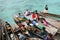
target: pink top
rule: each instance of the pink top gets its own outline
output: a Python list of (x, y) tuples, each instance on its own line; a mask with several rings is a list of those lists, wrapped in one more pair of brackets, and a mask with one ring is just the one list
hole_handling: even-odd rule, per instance
[(46, 21), (43, 20), (43, 24), (46, 26), (48, 26), (48, 23), (47, 25)]

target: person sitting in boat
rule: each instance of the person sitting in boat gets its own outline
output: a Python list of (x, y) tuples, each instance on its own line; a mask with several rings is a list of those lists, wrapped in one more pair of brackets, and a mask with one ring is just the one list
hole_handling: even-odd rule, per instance
[(20, 28), (21, 32), (24, 32), (26, 36), (27, 34), (29, 36), (30, 35), (28, 31), (26, 30), (26, 26), (21, 23), (18, 23), (18, 25)]
[(36, 11), (35, 9), (35, 13), (38, 13), (37, 9)]
[(22, 28), (23, 24), (19, 22), (17, 23), (20, 28), (21, 26)]
[(40, 18), (41, 22), (42, 23), (46, 26), (48, 26), (48, 24), (46, 20), (44, 20), (46, 19), (41, 16)]
[(11, 27), (9, 23), (8, 22), (4, 22), (7, 24), (5, 25)]
[(33, 26), (32, 21), (30, 19), (26, 21), (27, 25), (31, 27)]
[(24, 14), (26, 15), (24, 16), (29, 16), (31, 14), (29, 10), (27, 9)]
[(18, 13), (19, 17), (21, 14), (22, 13)]
[(45, 10), (48, 10), (48, 5), (46, 5), (45, 8)]
[(21, 15), (21, 13), (18, 13), (18, 17), (22, 16)]
[(24, 24), (26, 28), (28, 26), (26, 22), (22, 22), (23, 26)]
[(25, 36), (20, 33), (16, 34), (18, 35), (19, 40), (24, 40), (25, 38)]
[(25, 25), (21, 24), (23, 23), (18, 23), (18, 25), (20, 28), (21, 32), (26, 32), (26, 28)]
[(38, 26), (38, 24), (37, 20), (33, 20), (32, 23), (34, 26)]
[(54, 40), (52, 34), (48, 33), (46, 34), (48, 35), (44, 36), (44, 40)]
[(39, 19), (40, 15), (37, 11), (37, 9), (35, 12), (37, 21), (39, 21), (40, 17)]
[(19, 26), (17, 25), (16, 27), (15, 25), (14, 32), (16, 34), (20, 31), (21, 33)]
[(32, 17), (31, 15), (32, 19), (32, 20), (36, 20), (36, 15), (33, 11), (32, 13)]
[(43, 9), (43, 13), (47, 13), (48, 9), (48, 5), (46, 5), (44, 11)]
[(28, 31), (26, 29), (24, 24), (21, 28), (22, 33), (24, 33), (24, 35), (29, 37), (30, 35)]
[(19, 30), (19, 26), (18, 28), (16, 27), (15, 26), (14, 32), (18, 37), (19, 40), (23, 40), (25, 37), (22, 33), (20, 29)]
[(41, 33), (42, 36), (44, 36), (48, 33), (45, 29), (47, 28), (43, 27)]
[(18, 15), (19, 18), (24, 18), (24, 15), (20, 13), (18, 13), (19, 17)]

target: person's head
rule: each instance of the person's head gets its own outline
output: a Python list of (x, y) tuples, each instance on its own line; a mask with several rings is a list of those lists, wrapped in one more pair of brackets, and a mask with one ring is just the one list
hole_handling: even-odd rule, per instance
[(46, 6), (48, 6), (47, 4)]
[(53, 34), (47, 33), (48, 40), (49, 39), (51, 39), (52, 35)]
[(45, 27), (43, 27), (44, 32), (45, 31)]
[(28, 21), (31, 22), (30, 18)]
[(25, 27), (25, 25), (21, 25), (24, 27)]
[(32, 12), (33, 14), (35, 13), (33, 12)]
[(7, 23), (9, 22), (4, 22)]
[(29, 9), (25, 10), (28, 11), (28, 10)]
[(10, 25), (7, 21), (6, 23), (5, 21), (6, 25), (10, 26)]
[(45, 9), (48, 10), (48, 5), (47, 6), (46, 4)]
[(16, 23), (19, 24), (19, 22)]
[(36, 13), (39, 11), (35, 10)]
[(17, 13), (20, 15), (22, 13)]

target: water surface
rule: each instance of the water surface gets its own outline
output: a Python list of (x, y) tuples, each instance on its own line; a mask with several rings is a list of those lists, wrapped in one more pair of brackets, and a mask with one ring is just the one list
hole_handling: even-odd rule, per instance
[(31, 11), (38, 10), (39, 11), (43, 11), (46, 4), (47, 4), (49, 8), (48, 12), (51, 13), (60, 15), (60, 0), (0, 0), (0, 18), (4, 20), (4, 21), (8, 21), (11, 25), (14, 24), (13, 15), (17, 13), (25, 11), (27, 9), (29, 9)]

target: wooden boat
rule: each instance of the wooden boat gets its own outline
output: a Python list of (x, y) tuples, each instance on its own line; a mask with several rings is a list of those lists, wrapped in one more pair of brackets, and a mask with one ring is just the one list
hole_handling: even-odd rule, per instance
[[(59, 30), (51, 25), (48, 24), (48, 25), (50, 27), (44, 26), (46, 29), (47, 32), (51, 33), (51, 34), (55, 35), (57, 31)], [(52, 30), (52, 31), (49, 32), (49, 30), (54, 29), (55, 31)], [(41, 29), (38, 26), (37, 28)], [(16, 19), (14, 19), (16, 23)], [(28, 16), (27, 18), (29, 18)], [(51, 28), (49, 29), (49, 28)], [(26, 16), (25, 16), (26, 17)], [(18, 20), (18, 19), (17, 19)]]
[(43, 15), (47, 22), (49, 22), (49, 24), (58, 29), (58, 32), (56, 32), (60, 34), (60, 20), (56, 19), (57, 18), (59, 18), (60, 19), (60, 15), (48, 13), (46, 14), (40, 14)]
[[(37, 34), (41, 32), (39, 29), (32, 27), (27, 26), (26, 29), (24, 27), (20, 27), (16, 30), (15, 31), (16, 33), (20, 33), (26, 36), (27, 37), (34, 37), (35, 36), (40, 38), (42, 37)], [(27, 35), (26, 32), (30, 33)]]
[(25, 16), (24, 18), (17, 17), (14, 17), (14, 21), (16, 22), (21, 21), (25, 21), (26, 20)]
[[(60, 22), (57, 21), (53, 18), (50, 17), (55, 17), (56, 15), (56, 18), (60, 18), (60, 15), (51, 14), (47, 13), (45, 14), (41, 13), (40, 15), (44, 18), (45, 18), (48, 23), (49, 24), (47, 25), (51, 27), (51, 29), (55, 28), (53, 29), (56, 29), (55, 33), (56, 32), (59, 33), (57, 32), (59, 29), (60, 24), (59, 26)], [(52, 32), (54, 30), (50, 31)], [(26, 18), (28, 18), (27, 16)], [(46, 27), (47, 27), (46, 25), (45, 28)], [(47, 29), (48, 28), (46, 28), (46, 29)], [(53, 33), (54, 33), (54, 32), (53, 32)]]
[[(56, 16), (58, 19), (60, 16), (54, 15), (51, 14), (51, 15), (50, 14), (47, 14), (47, 15), (46, 14), (43, 15), (42, 13), (43, 18), (45, 18), (48, 23), (48, 26), (46, 26), (44, 25), (44, 26), (46, 29), (45, 29), (48, 33), (51, 33), (53, 36), (57, 36), (54, 34), (59, 33), (60, 34), (60, 30), (59, 27), (60, 25), (59, 24), (60, 24), (60, 22), (56, 21), (54, 18), (50, 18), (51, 16), (53, 17), (53, 16)], [(33, 33), (33, 35), (35, 35), (36, 36), (37, 35), (39, 39), (39, 37), (41, 37), (41, 34), (39, 34), (39, 32), (41, 33), (40, 27), (33, 27), (32, 28), (29, 26), (29, 27), (27, 27), (27, 29), (29, 32), (31, 30), (33, 31), (31, 33)], [(26, 19), (32, 18), (28, 16), (25, 16)], [(37, 33), (35, 33), (35, 29), (38, 29)], [(17, 20), (15, 19), (16, 17), (14, 19), (16, 23), (18, 19)], [(22, 22), (26, 22), (26, 20)], [(20, 20), (18, 22), (22, 20)], [(48, 15), (48, 16), (47, 16)], [(48, 17), (49, 16), (49, 17)], [(32, 29), (33, 29), (33, 30)], [(30, 38), (30, 37), (29, 38)], [(32, 38), (33, 38), (33, 37)]]
[(18, 40), (18, 39), (15, 35), (13, 30), (9, 23), (8, 22), (5, 24), (5, 28), (8, 35), (7, 35), (9, 38), (9, 40)]
[(4, 30), (2, 28), (4, 27), (0, 26), (0, 39), (3, 40), (4, 40), (4, 35), (3, 34)]
[(4, 22), (0, 19), (0, 40), (7, 40), (6, 37), (6, 35), (4, 34), (6, 34), (4, 26)]
[[(27, 26), (26, 29), (30, 34), (34, 34), (29, 36), (29, 37), (33, 37), (31, 36), (42, 38), (44, 38), (40, 35), (39, 35), (41, 32), (42, 31), (34, 27)], [(23, 35), (26, 34), (22, 31), (23, 29), (25, 28), (21, 29), (21, 27), (19, 27), (19, 30), (23, 32), (22, 33)], [(14, 17), (14, 19), (16, 23), (16, 19)], [(17, 20), (18, 20), (18, 19), (17, 18)], [(24, 20), (24, 22), (25, 22), (25, 21)], [(17, 23), (17, 25), (18, 25), (18, 24)], [(25, 35), (25, 36), (26, 36), (27, 35)]]

